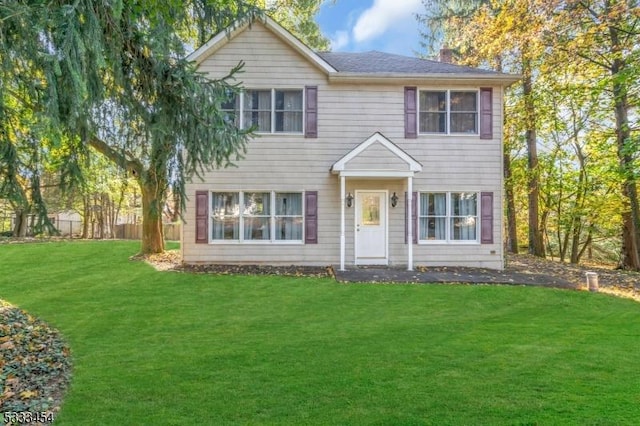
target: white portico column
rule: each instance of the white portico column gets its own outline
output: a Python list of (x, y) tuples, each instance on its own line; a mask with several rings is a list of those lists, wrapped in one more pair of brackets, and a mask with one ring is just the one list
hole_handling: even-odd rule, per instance
[(413, 271), (413, 227), (412, 214), (413, 208), (412, 204), (413, 202), (413, 198), (412, 177), (408, 177), (407, 184), (407, 225), (408, 223), (407, 230), (408, 256), (407, 260), (408, 264), (408, 271)]
[(341, 187), (340, 192), (341, 219), (340, 242), (340, 271), (345, 271), (345, 201), (346, 196), (345, 191), (345, 177), (341, 175), (340, 180)]

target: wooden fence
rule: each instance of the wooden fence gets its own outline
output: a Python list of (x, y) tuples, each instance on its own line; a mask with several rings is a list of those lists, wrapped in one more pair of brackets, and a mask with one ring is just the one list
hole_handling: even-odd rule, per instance
[[(52, 219), (53, 224), (59, 232), (60, 236), (74, 238), (81, 238), (83, 230), (82, 221), (77, 221)], [(142, 233), (142, 224), (121, 224), (114, 226), (113, 237), (119, 239), (137, 240), (141, 239)], [(164, 224), (164, 234), (165, 240), (176, 241), (180, 241), (181, 224)], [(0, 235), (10, 236), (13, 229), (13, 218), (9, 216), (0, 216)], [(88, 238), (96, 238), (96, 234), (90, 225)], [(26, 235), (32, 236), (33, 232), (30, 224)], [(104, 238), (111, 238), (111, 233), (105, 232)]]
[[(142, 235), (142, 225), (138, 224), (123, 224), (114, 226), (115, 238), (132, 240), (141, 239)], [(170, 240), (175, 241), (180, 240), (181, 224), (164, 224), (164, 234), (165, 240)]]

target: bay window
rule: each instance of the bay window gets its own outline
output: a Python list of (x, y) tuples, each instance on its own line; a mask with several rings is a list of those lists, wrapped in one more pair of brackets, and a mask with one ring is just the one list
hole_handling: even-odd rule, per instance
[(420, 193), (419, 206), (419, 237), (420, 241), (453, 242), (478, 242), (478, 194), (474, 192), (443, 192), (441, 193)]

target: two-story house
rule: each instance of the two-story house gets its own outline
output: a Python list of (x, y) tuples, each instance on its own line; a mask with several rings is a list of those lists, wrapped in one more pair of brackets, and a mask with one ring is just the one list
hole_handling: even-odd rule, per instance
[(201, 71), (219, 79), (240, 61), (246, 62), (240, 78), (245, 92), (226, 105), (230, 115), (244, 128), (255, 127), (257, 136), (250, 141), (245, 158), (237, 162), (237, 167), (216, 170), (189, 184), (182, 239), (182, 254), (184, 263), (337, 265), (341, 269), (354, 265), (401, 265), (411, 270), (416, 265), (503, 268), (502, 219), (503, 180), (502, 153), (503, 89), (517, 80), (516, 76), (440, 62), (377, 52), (353, 53), (315, 52), (275, 22), (268, 18), (218, 34), (190, 55)]

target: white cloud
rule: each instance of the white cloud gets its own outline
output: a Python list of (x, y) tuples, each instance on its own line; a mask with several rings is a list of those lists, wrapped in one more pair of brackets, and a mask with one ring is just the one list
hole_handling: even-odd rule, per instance
[(423, 7), (421, 0), (374, 0), (373, 5), (362, 13), (358, 19), (353, 29), (353, 33), (354, 39), (358, 42), (362, 42), (373, 39), (385, 33), (391, 26), (399, 25), (410, 20), (415, 20), (414, 14), (421, 11)]
[(349, 44), (349, 33), (343, 30), (339, 30), (334, 33), (330, 38), (330, 42), (331, 50), (337, 51)]

